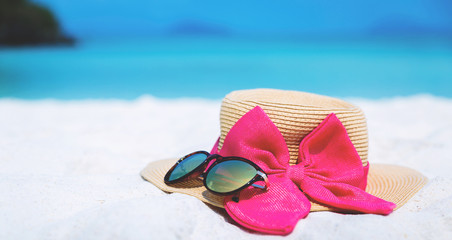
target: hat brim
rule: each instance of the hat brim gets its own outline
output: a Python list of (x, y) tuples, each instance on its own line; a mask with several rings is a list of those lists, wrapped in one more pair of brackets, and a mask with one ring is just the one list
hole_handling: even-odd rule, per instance
[[(385, 200), (397, 204), (397, 209), (401, 207), (423, 187), (427, 183), (428, 179), (420, 173), (410, 168), (395, 165), (379, 164), (371, 164), (369, 170), (366, 192)], [(164, 177), (168, 170), (176, 163), (178, 159), (166, 159), (149, 163), (141, 172), (142, 177), (164, 191), (170, 193), (174, 192), (178, 193), (182, 193), (193, 196), (207, 203), (217, 207), (224, 208), (223, 203), (224, 197), (210, 192), (204, 187), (201, 180), (195, 179), (170, 186), (164, 183)], [(311, 212), (316, 211), (337, 211), (334, 209), (312, 201)]]

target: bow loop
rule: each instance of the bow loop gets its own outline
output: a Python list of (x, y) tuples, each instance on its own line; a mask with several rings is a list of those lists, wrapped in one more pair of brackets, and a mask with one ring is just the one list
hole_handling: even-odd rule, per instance
[(218, 153), (223, 156), (238, 156), (246, 158), (252, 161), (258, 165), (268, 174), (275, 174), (283, 172), (288, 165), (289, 157), (289, 152), (284, 139), (279, 130), (261, 108), (257, 106), (242, 116), (230, 130), (225, 139), (222, 148)]
[(367, 174), (365, 174), (360, 157), (349, 138), (345, 128), (333, 112), (332, 113), (323, 120), (321, 124), (305, 137), (300, 144), (299, 151), (299, 162), (303, 163), (307, 168), (306, 172), (310, 177), (329, 182), (330, 181), (345, 183), (355, 186), (360, 187), (364, 190), (367, 184)]

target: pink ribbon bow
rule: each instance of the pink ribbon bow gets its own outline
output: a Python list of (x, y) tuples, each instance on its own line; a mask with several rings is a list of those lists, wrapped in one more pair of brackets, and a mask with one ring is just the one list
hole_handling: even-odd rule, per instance
[(299, 157), (297, 165), (289, 166), (289, 152), (284, 139), (279, 130), (261, 108), (257, 106), (241, 117), (230, 130), (225, 139), (221, 150), (217, 152), (218, 141), (211, 153), (218, 153), (223, 156), (239, 156), (249, 159), (261, 167), (268, 175), (270, 186), (266, 192), (253, 187), (246, 188), (239, 193), (239, 202), (232, 201), (232, 196), (226, 197), (224, 203), (225, 208), (229, 215), (238, 223), (247, 228), (266, 233), (282, 235), (290, 234), (300, 218), (305, 218), (310, 211), (311, 205), (310, 200), (332, 207), (342, 212), (352, 212), (369, 213), (386, 215), (392, 212), (396, 205), (365, 192), (367, 181), (368, 166), (364, 167), (340, 120), (332, 113), (325, 118), (322, 123), (302, 140), (299, 147)]

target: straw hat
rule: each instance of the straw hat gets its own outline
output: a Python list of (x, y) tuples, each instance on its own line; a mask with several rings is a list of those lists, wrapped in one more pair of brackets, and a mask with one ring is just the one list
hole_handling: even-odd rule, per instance
[[(246, 90), (235, 91), (227, 95), (222, 102), (220, 116), (221, 133), (218, 148), (221, 149), (224, 139), (234, 124), (247, 112), (257, 106), (261, 107), (280, 131), (284, 138), (288, 147), (290, 156), (289, 164), (296, 164), (298, 157), (298, 150), (301, 140), (323, 121), (328, 114), (335, 113), (346, 129), (350, 139), (357, 151), (362, 161), (363, 166), (368, 166), (368, 140), (366, 119), (361, 109), (347, 102), (335, 98), (302, 92), (267, 89)], [(383, 199), (395, 203), (399, 209), (405, 203), (427, 183), (427, 178), (415, 170), (400, 166), (380, 164), (370, 164), (366, 192)], [(175, 192), (188, 194), (212, 205), (223, 208), (223, 197), (212, 193), (206, 190), (201, 181), (196, 179), (170, 186), (164, 184), (164, 177), (167, 171), (177, 162), (178, 158), (150, 162), (141, 172), (141, 176), (165, 192)], [(335, 210), (312, 202), (311, 211)]]

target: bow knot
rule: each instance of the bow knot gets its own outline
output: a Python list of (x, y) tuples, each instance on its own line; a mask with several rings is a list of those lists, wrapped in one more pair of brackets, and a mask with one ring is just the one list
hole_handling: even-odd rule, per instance
[(287, 168), (285, 174), (285, 176), (291, 180), (295, 183), (298, 183), (302, 181), (305, 175), (305, 167), (300, 164), (296, 164), (298, 165), (292, 165)]

